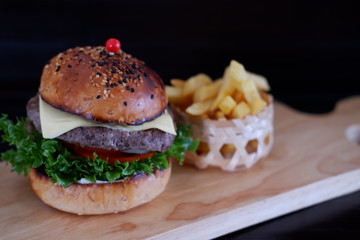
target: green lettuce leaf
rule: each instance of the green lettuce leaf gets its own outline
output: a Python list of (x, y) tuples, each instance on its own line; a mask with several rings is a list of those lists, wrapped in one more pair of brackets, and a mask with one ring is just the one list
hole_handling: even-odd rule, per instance
[(142, 173), (151, 174), (156, 168), (161, 170), (169, 168), (167, 158), (175, 158), (182, 165), (186, 151), (195, 151), (200, 141), (191, 139), (191, 126), (186, 126), (178, 125), (176, 137), (173, 144), (168, 151), (163, 153), (157, 152), (151, 157), (141, 161), (137, 161), (121, 163), (118, 161), (113, 165), (108, 164), (108, 162), (98, 157), (96, 153), (93, 154), (93, 160), (83, 158), (72, 154), (57, 139), (44, 139), (40, 133), (29, 133), (26, 129), (28, 123), (25, 118), (17, 119), (16, 123), (10, 120), (6, 114), (3, 114), (0, 119), (0, 129), (2, 142), (9, 144), (12, 148), (0, 155), (1, 160), (8, 162), (12, 166), (12, 170), (20, 174), (28, 175), (31, 168), (39, 168), (49, 176), (54, 183), (66, 187), (79, 180), (84, 178), (92, 182), (99, 180), (112, 182), (124, 179), (138, 173)]

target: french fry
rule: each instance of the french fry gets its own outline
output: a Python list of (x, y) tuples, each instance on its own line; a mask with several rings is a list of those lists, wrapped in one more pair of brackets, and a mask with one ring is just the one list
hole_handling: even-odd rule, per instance
[(206, 142), (202, 142), (200, 141), (199, 145), (196, 151), (198, 154), (202, 155), (207, 154), (210, 150), (209, 146)]
[(179, 79), (171, 79), (170, 81), (171, 85), (175, 87), (176, 88), (183, 88), (186, 82), (185, 80)]
[(221, 119), (226, 118), (225, 114), (220, 110), (217, 110), (214, 115), (215, 119)]
[(238, 83), (243, 81), (247, 79), (248, 77), (248, 75), (243, 65), (240, 63), (234, 60), (231, 60), (229, 68), (230, 70), (230, 75), (233, 80)]
[(238, 90), (237, 90), (233, 93), (232, 97), (235, 101), (237, 103), (241, 103), (239, 102), (245, 101), (245, 97), (243, 93)]
[[(219, 78), (215, 80), (214, 83), (216, 84), (222, 84), (224, 80), (223, 78)], [(221, 85), (219, 85), (219, 86), (220, 86)]]
[(216, 110), (219, 106), (220, 102), (227, 96), (229, 95), (231, 96), (235, 91), (237, 85), (238, 85), (247, 78), (247, 74), (243, 65), (234, 60), (232, 60), (229, 66), (225, 70), (223, 83), (215, 100), (212, 107), (211, 108), (212, 111)]
[(183, 98), (182, 91), (182, 89), (181, 88), (177, 88), (172, 86), (165, 86), (166, 93), (170, 102), (177, 103), (181, 103)]
[(236, 150), (236, 148), (234, 144), (224, 144), (220, 150), (221, 154), (226, 158), (231, 158), (234, 154)]
[(251, 102), (250, 101), (251, 113), (252, 115), (256, 115), (257, 114), (264, 109), (267, 104), (263, 99), (259, 98), (257, 99), (256, 99)]
[(270, 86), (266, 78), (260, 75), (254, 73), (248, 72), (248, 78), (254, 82), (256, 86), (259, 90), (268, 91), (270, 90)]
[(234, 88), (231, 80), (229, 67), (225, 69), (224, 77), (223, 84), (222, 84), (213, 104), (211, 108), (211, 111), (218, 109), (220, 103), (226, 96), (231, 95), (232, 95), (235, 90)]
[(226, 96), (219, 104), (219, 109), (226, 115), (230, 114), (233, 109), (236, 105), (236, 103), (234, 99), (230, 96)]
[(192, 96), (195, 92), (197, 90), (202, 86), (204, 85), (211, 84), (212, 82), (212, 80), (208, 75), (201, 73), (192, 77), (187, 80), (183, 87), (183, 95), (186, 96)]
[(271, 99), (270, 98), (270, 97), (267, 93), (263, 91), (259, 91), (261, 98), (262, 99), (268, 104), (270, 104)]
[(222, 78), (218, 78), (220, 79), (215, 79), (217, 80), (213, 81), (213, 84), (220, 88), (224, 82), (224, 79)]
[(236, 85), (237, 89), (243, 93), (244, 93), (245, 98), (248, 103), (249, 103), (255, 100), (260, 98), (260, 95), (256, 86), (254, 82), (250, 80), (246, 80), (242, 82), (240, 83), (242, 84)]
[(269, 96), (264, 92), (270, 90), (269, 84), (265, 77), (251, 72), (247, 72), (242, 64), (233, 59), (225, 70), (223, 77), (219, 78), (214, 81), (206, 74), (201, 73), (191, 77), (187, 80), (175, 79), (170, 80), (172, 86), (166, 86), (166, 91), (170, 101), (182, 110), (191, 115), (203, 118), (219, 119), (226, 118), (243, 118), (248, 114), (256, 115), (265, 108), (270, 102)]
[(258, 140), (256, 139), (252, 140), (250, 140), (245, 147), (247, 152), (250, 154), (256, 152), (258, 147)]
[(198, 116), (200, 116), (206, 114), (210, 111), (210, 108), (213, 102), (213, 99), (209, 99), (209, 100), (202, 102), (193, 103), (193, 104), (186, 108), (185, 112), (191, 115)]
[(211, 85), (206, 85), (202, 86), (196, 91), (195, 92), (193, 96), (193, 101), (195, 102), (199, 102), (204, 101), (210, 99), (214, 99), (216, 96), (219, 89), (219, 88), (218, 84), (209, 84)]
[(236, 105), (231, 113), (231, 117), (234, 118), (239, 118), (239, 119), (243, 118), (247, 115), (250, 114), (251, 110), (249, 106), (246, 102), (243, 101)]

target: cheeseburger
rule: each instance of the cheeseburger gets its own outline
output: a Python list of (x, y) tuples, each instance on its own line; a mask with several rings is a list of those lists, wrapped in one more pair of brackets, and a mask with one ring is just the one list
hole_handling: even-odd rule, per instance
[(195, 150), (197, 142), (193, 141), (187, 127), (175, 127), (162, 80), (156, 73), (142, 62), (119, 49), (114, 50), (108, 46), (78, 47), (66, 50), (51, 59), (43, 70), (39, 91), (27, 104), (27, 119), (20, 120), (15, 124), (4, 115), (0, 120), (0, 129), (3, 133), (2, 140), (18, 148), (9, 150), (1, 155), (1, 159), (10, 163), (15, 171), (28, 175), (31, 186), (38, 197), (47, 204), (62, 211), (79, 214), (100, 214), (124, 211), (150, 201), (163, 192), (168, 182), (171, 171), (170, 157), (182, 161), (186, 150)]

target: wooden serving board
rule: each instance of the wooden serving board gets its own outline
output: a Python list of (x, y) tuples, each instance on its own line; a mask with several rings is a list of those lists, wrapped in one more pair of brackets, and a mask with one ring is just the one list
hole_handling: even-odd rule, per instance
[(279, 103), (275, 104), (275, 144), (270, 156), (262, 160), (249, 170), (234, 173), (224, 172), (218, 169), (197, 170), (191, 166), (174, 167), (171, 179), (164, 193), (152, 202), (124, 213), (96, 216), (79, 216), (61, 212), (47, 206), (35, 196), (25, 178), (9, 172), (10, 168), (3, 163), (0, 164), (0, 239), (174, 239), (201, 239), (212, 238), (268, 220), (360, 189), (360, 146), (346, 138), (345, 131), (351, 124), (360, 124), (360, 96), (342, 101), (331, 114), (311, 115), (297, 112)]

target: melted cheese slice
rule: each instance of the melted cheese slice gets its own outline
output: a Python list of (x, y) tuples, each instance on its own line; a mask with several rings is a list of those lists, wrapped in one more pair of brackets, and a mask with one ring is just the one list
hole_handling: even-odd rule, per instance
[(104, 127), (114, 129), (119, 129), (127, 131), (138, 131), (150, 129), (155, 128), (168, 133), (176, 135), (176, 132), (173, 121), (171, 117), (167, 111), (159, 117), (151, 121), (138, 125), (114, 124), (109, 124), (85, 119), (79, 116), (67, 113), (59, 110), (53, 107), (45, 102), (39, 96), (40, 115), (40, 119), (43, 137), (49, 139), (55, 138), (75, 128), (80, 127)]

